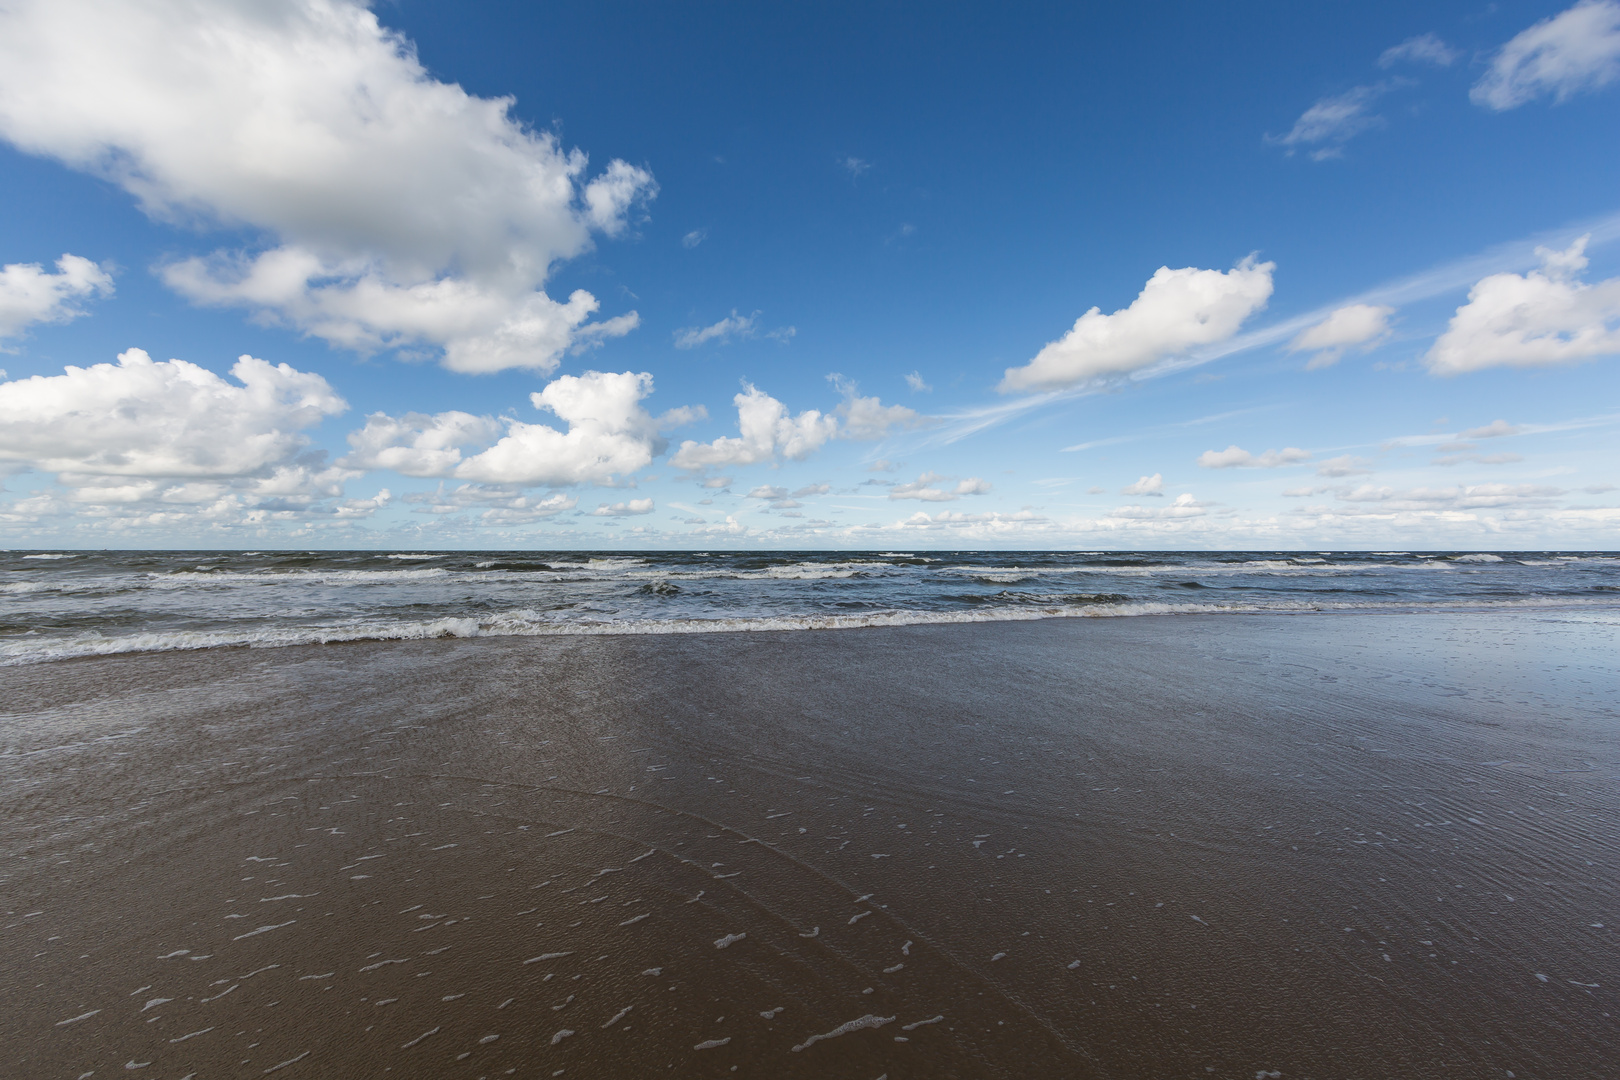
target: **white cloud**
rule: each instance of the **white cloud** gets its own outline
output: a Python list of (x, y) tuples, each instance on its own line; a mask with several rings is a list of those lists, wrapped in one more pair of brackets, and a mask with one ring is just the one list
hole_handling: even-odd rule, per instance
[(1323, 461), (1317, 468), (1317, 474), (1325, 477), (1336, 478), (1371, 473), (1370, 464), (1367, 460), (1350, 455), (1342, 455)]
[(348, 408), (342, 398), (318, 375), (243, 355), (230, 370), (240, 386), (183, 359), (155, 363), (143, 350), (131, 348), (118, 356), (118, 363), (66, 368), (62, 376), (39, 376), (0, 383), (0, 459), (57, 474), (70, 484), (88, 483), (90, 477), (169, 478), (268, 477), (275, 469), (291, 467), (308, 443), (300, 432)]
[(906, 518), (888, 525), (870, 525), (851, 528), (847, 533), (853, 537), (867, 537), (889, 532), (896, 532), (951, 535), (953, 544), (965, 539), (1002, 541), (1056, 531), (1056, 524), (1047, 518), (1025, 510), (1010, 514), (994, 512), (976, 514), (945, 510), (930, 514), (920, 510)]
[[(639, 403), (654, 390), (650, 373), (591, 373), (558, 377), (530, 398), (535, 408), (551, 412), (567, 424), (567, 430), (508, 417), (499, 419), (452, 412), (429, 416), (410, 414), (397, 420), (382, 413), (370, 415), (364, 428), (348, 436), (353, 452), (341, 462), (355, 468), (392, 468), (413, 476), (448, 476), (496, 487), (561, 486), (587, 482), (608, 484), (647, 465), (668, 446), (660, 430), (695, 420), (701, 410), (676, 409), (654, 418)], [(464, 457), (462, 447), (491, 440), (504, 427), (505, 434), (482, 451)]]
[(1462, 56), (1460, 51), (1449, 46), (1434, 33), (1426, 33), (1408, 39), (1384, 51), (1377, 62), (1379, 67), (1388, 68), (1399, 62), (1427, 62), (1443, 67), (1449, 66)]
[(480, 520), (487, 525), (522, 525), (549, 518), (574, 508), (577, 504), (577, 498), (561, 492), (552, 492), (542, 496), (526, 493), (517, 488), (476, 484), (464, 484), (447, 493), (442, 486), (436, 491), (407, 494), (403, 501), (421, 506), (418, 512), (442, 516), (473, 509), (481, 509)]
[(677, 349), (690, 349), (712, 342), (721, 345), (728, 344), (734, 340), (743, 340), (762, 337), (785, 344), (797, 334), (795, 326), (782, 326), (760, 334), (759, 327), (760, 311), (755, 311), (748, 316), (741, 316), (734, 308), (730, 315), (709, 326), (682, 328), (674, 332), (674, 344)]
[[(813, 489), (804, 489), (791, 495), (784, 487), (772, 485), (760, 485), (749, 491), (747, 497), (760, 499), (768, 501), (771, 509), (782, 511), (795, 509), (804, 505), (794, 497), (805, 492), (816, 493)], [(827, 485), (816, 485), (824, 491)]]
[(643, 498), (612, 504), (600, 504), (597, 509), (591, 512), (591, 516), (608, 517), (619, 517), (645, 515), (653, 512), (655, 508), (653, 498)]
[(52, 473), (63, 488), (12, 502), (6, 513), (33, 520), (58, 516), (101, 523), (109, 528), (224, 527), (322, 519), (333, 522), (368, 516), (390, 500), (386, 489), (370, 500), (342, 500), (344, 483), (357, 473), (325, 463), (323, 454), (310, 451), (303, 431), (346, 409), (346, 404), (320, 376), (243, 355), (231, 369), (235, 383), (187, 361), (154, 362), (143, 350), (131, 349), (119, 355), (118, 363), (66, 368), (64, 374), (0, 382), (0, 466)]
[(1364, 484), (1352, 489), (1339, 489), (1335, 494), (1339, 500), (1351, 503), (1376, 504), (1383, 510), (1459, 510), (1519, 507), (1533, 508), (1550, 506), (1553, 499), (1566, 493), (1563, 489), (1546, 485), (1489, 483), (1476, 485), (1460, 485), (1437, 488), (1425, 487), (1402, 489)]
[(757, 331), (760, 312), (756, 311), (748, 316), (740, 316), (734, 308), (731, 315), (705, 327), (687, 327), (676, 331), (674, 335), (675, 347), (679, 349), (691, 349), (712, 341), (724, 345), (735, 338), (752, 338)]
[(720, 466), (739, 466), (774, 461), (779, 456), (794, 460), (804, 459), (837, 434), (837, 420), (816, 410), (807, 410), (791, 418), (785, 405), (750, 384), (745, 384), (745, 389), (732, 399), (738, 410), (739, 437), (721, 437), (708, 444), (687, 440), (670, 460), (678, 468), (696, 470)]
[(1121, 493), (1127, 495), (1146, 495), (1163, 496), (1163, 481), (1161, 473), (1156, 473), (1151, 476), (1143, 476), (1133, 483), (1121, 489)]
[(905, 430), (923, 426), (930, 421), (910, 408), (898, 405), (883, 406), (879, 397), (859, 397), (856, 383), (835, 373), (827, 377), (844, 396), (844, 400), (834, 411), (841, 420), (840, 437), (860, 441), (871, 441), (884, 438), (894, 429)]
[(1352, 346), (1362, 346), (1364, 350), (1373, 348), (1390, 334), (1388, 319), (1395, 309), (1384, 305), (1354, 304), (1337, 309), (1321, 322), (1301, 332), (1288, 346), (1289, 352), (1312, 351), (1317, 353), (1307, 364), (1308, 369), (1315, 370), (1336, 364), (1346, 349)]
[(851, 174), (852, 178), (857, 178), (872, 167), (870, 162), (854, 156), (846, 156), (840, 160), (840, 164)]
[(958, 481), (950, 488), (941, 485), (942, 481), (951, 479), (929, 471), (922, 474), (913, 482), (894, 486), (887, 496), (892, 500), (913, 499), (930, 502), (954, 501), (962, 496), (989, 493), (993, 486), (976, 476)]
[(1268, 143), (1287, 147), (1290, 155), (1300, 148), (1317, 147), (1308, 153), (1312, 160), (1321, 161), (1343, 156), (1343, 145), (1360, 133), (1383, 124), (1383, 118), (1369, 112), (1368, 107), (1379, 98), (1393, 90), (1410, 84), (1409, 80), (1394, 78), (1371, 85), (1354, 87), (1342, 93), (1319, 100), (1301, 115), (1288, 133), (1282, 136), (1265, 136)]
[(113, 292), (112, 277), (89, 259), (65, 253), (56, 263), (57, 273), (49, 273), (39, 264), (9, 264), (0, 269), (0, 339), (19, 336), (33, 323), (64, 323), (85, 313), (75, 302), (97, 294), (107, 296)]
[(830, 485), (826, 483), (815, 483), (803, 486), (791, 493), (795, 498), (827, 494), (831, 489)]
[(1499, 419), (1486, 425), (1461, 432), (1460, 437), (1466, 439), (1480, 439), (1511, 436), (1523, 433), (1526, 429)]
[(1293, 447), (1277, 450), (1269, 449), (1257, 456), (1233, 444), (1223, 451), (1205, 451), (1196, 461), (1201, 467), (1218, 469), (1238, 467), (1251, 468), (1272, 468), (1304, 462), (1311, 458), (1309, 452)]
[(1126, 506), (1117, 508), (1111, 512), (1111, 516), (1117, 518), (1140, 520), (1154, 520), (1177, 519), (1203, 516), (1207, 511), (1208, 504), (1201, 502), (1189, 493), (1182, 493), (1168, 505), (1154, 508), (1139, 506)]
[(1220, 342), (1234, 335), (1245, 319), (1264, 307), (1272, 292), (1274, 263), (1257, 263), (1251, 255), (1230, 271), (1159, 268), (1130, 306), (1105, 316), (1096, 306), (1087, 311), (1062, 338), (1045, 346), (1027, 366), (1007, 369), (1000, 388), (1003, 392), (1054, 389), (1105, 376), (1129, 374), (1196, 346)]
[(1620, 78), (1620, 4), (1612, 0), (1583, 0), (1560, 14), (1538, 22), (1506, 43), (1493, 59), (1489, 71), (1471, 88), (1471, 101), (1498, 111), (1509, 110), (1550, 93), (1558, 103), (1584, 91), (1596, 90)]
[(252, 249), (179, 260), (162, 270), (166, 282), (198, 303), (243, 306), (345, 348), (365, 350), (415, 344), (443, 346), (445, 366), (470, 373), (524, 367), (549, 372), (562, 352), (630, 331), (635, 313), (591, 324), (598, 301), (581, 289), (560, 304), (542, 291), (552, 264), (587, 250), (593, 232), (621, 234), (631, 208), (657, 191), (647, 171), (617, 160), (587, 183), (587, 156), (512, 118), (512, 98), (478, 98), (429, 76), (409, 43), (354, 0), (299, 0), (278, 4), (212, 4), (159, 0), (109, 6), (81, 0), (21, 0), (0, 12), (0, 133), (20, 148), (119, 183), (153, 219), (191, 226), (253, 229), (263, 240)]
[(910, 388), (914, 392), (930, 392), (933, 388), (924, 380), (919, 371), (914, 371), (904, 376), (905, 380)]
[(700, 245), (708, 236), (708, 230), (703, 228), (699, 228), (690, 231), (683, 235), (681, 242), (683, 247), (688, 249), (692, 249)]
[(446, 476), (452, 474), (462, 459), (461, 447), (471, 444), (494, 442), (501, 430), (501, 424), (492, 417), (450, 411), (434, 415), (410, 413), (396, 419), (380, 412), (368, 415), (365, 427), (347, 436), (352, 452), (339, 463), (358, 469), (389, 469), (407, 476), (420, 477)]
[(1522, 456), (1514, 453), (1502, 453), (1487, 455), (1471, 453), (1467, 454), (1452, 454), (1432, 459), (1431, 464), (1439, 466), (1452, 466), (1463, 464), (1498, 465), (1516, 463), (1524, 460)]
[(1504, 366), (1517, 367), (1551, 366), (1620, 352), (1620, 277), (1586, 285), (1576, 277), (1588, 264), (1583, 252), (1588, 238), (1583, 236), (1564, 252), (1536, 248), (1544, 267), (1526, 274), (1500, 273), (1484, 277), (1471, 289), (1467, 304), (1458, 308), (1447, 329), (1425, 356), (1429, 369), (1436, 374), (1451, 375)]

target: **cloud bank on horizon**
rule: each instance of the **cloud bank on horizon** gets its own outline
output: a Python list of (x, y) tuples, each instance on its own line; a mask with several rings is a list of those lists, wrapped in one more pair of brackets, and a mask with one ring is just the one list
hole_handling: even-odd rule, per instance
[[(601, 41), (596, 15), (467, 30), (350, 0), (243, 2), (19, 0), (0, 9), (0, 182), (18, 208), (0, 239), (0, 542), (12, 546), (870, 546), (875, 535), (918, 546), (1310, 547), (1327, 546), (1620, 547), (1615, 359), (1620, 357), (1620, 215), (1610, 184), (1620, 151), (1601, 139), (1620, 97), (1620, 0), (1516, 6), (1480, 27), (1421, 10), (1342, 46), (1300, 12), (1276, 40), (1232, 47), (1316, 49), (1320, 83), (1277, 74), (1268, 94), (1306, 104), (1290, 124), (1228, 82), (1203, 83), (1211, 116), (1244, 117), (1251, 131), (1215, 144), (1148, 100), (1117, 101), (1043, 50), (1079, 28), (1026, 24), (1018, 59), (1089, 112), (1095, 146), (1063, 147), (1062, 108), (1024, 107), (1004, 161), (963, 162), (954, 115), (901, 104), (899, 117), (859, 119), (786, 76), (769, 102), (737, 83), (722, 103), (689, 85), (681, 67), (638, 69), (608, 51), (579, 60), (610, 65), (626, 85), (586, 108), (582, 135), (565, 139), (551, 100), (578, 101), (564, 77), (524, 64), (522, 41)], [(847, 117), (847, 150), (807, 156), (799, 113)], [(783, 119), (782, 130), (714, 151), (730, 109)], [(831, 56), (837, 13), (825, 36), (727, 27)], [(1108, 62), (1129, 65), (1152, 49), (1147, 23)], [(955, 78), (945, 61), (904, 77), (945, 90)], [(1467, 282), (1421, 271), (1472, 256)], [(993, 195), (1011, 165), (1026, 191)], [(996, 94), (993, 71), (968, 89)]]

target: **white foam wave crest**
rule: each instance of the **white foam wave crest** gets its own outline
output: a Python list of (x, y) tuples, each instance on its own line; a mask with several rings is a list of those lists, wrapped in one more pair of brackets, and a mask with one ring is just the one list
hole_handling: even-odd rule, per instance
[(818, 630), (849, 630), (884, 627), (1038, 621), (1050, 619), (1196, 615), (1296, 615), (1339, 611), (1410, 612), (1428, 610), (1481, 611), (1505, 608), (1578, 609), (1591, 606), (1579, 601), (1539, 598), (1428, 603), (1417, 609), (1397, 603), (1290, 601), (1215, 604), (1136, 601), (1031, 607), (999, 607), (967, 611), (886, 610), (857, 614), (817, 614), (669, 619), (592, 619), (519, 610), (484, 618), (460, 617), (258, 630), (184, 631), (146, 632), (113, 636), (86, 634), (42, 641), (12, 641), (0, 646), (0, 667), (118, 654), (201, 650), (232, 647), (267, 648), (361, 642), (520, 637), (651, 635)]
[(903, 576), (913, 572), (913, 568), (870, 561), (833, 563), (793, 563), (750, 570), (723, 568), (696, 570), (653, 570), (630, 572), (623, 576), (633, 580), (653, 579), (674, 580), (808, 581), (817, 580), (844, 580), (859, 576)]

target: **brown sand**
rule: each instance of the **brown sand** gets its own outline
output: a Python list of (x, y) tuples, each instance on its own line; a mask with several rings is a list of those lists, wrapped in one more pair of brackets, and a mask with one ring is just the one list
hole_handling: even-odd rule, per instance
[(1148, 618), (830, 632), (423, 642), (114, 657), (0, 671), (0, 980), (0, 1073), (22, 1077), (736, 1076), (741, 1077), (1594, 1077), (1619, 1075), (1619, 633), (1601, 621), (1435, 615)]

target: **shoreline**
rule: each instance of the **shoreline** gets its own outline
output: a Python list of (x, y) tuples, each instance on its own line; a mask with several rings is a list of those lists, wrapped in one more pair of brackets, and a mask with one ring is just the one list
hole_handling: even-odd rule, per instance
[(869, 636), (817, 632), (463, 639), (93, 657), (0, 670), (9, 710), (4, 719), (6, 952), (15, 1003), (3, 1036), (21, 1073), (124, 1069), (126, 1059), (179, 1075), (435, 1073), (577, 1075), (879, 1072), (908, 1075), (1340, 1076), (1453, 1069), (1596, 1075), (1620, 1050), (1613, 1014), (1616, 859), (1613, 624), (1435, 612), (1412, 616), (1174, 616), (877, 628)]

